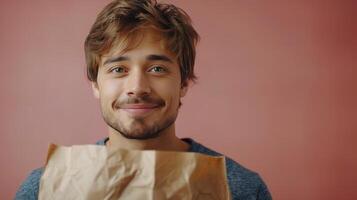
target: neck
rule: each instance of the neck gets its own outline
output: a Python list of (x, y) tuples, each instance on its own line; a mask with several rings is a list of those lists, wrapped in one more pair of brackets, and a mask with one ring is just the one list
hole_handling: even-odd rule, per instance
[(189, 149), (189, 145), (185, 142), (178, 138), (175, 134), (175, 127), (173, 123), (172, 125), (159, 134), (161, 135), (157, 138), (145, 139), (146, 140), (130, 139), (126, 138), (119, 133), (115, 130), (109, 128), (109, 140), (106, 145), (111, 147), (124, 149), (135, 150), (152, 150), (175, 151), (186, 151)]

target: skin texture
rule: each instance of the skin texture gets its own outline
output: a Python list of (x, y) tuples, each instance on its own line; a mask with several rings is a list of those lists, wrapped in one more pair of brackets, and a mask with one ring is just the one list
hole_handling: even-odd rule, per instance
[(174, 150), (183, 151), (188, 149), (188, 145), (175, 136), (175, 127), (174, 123), (177, 117), (178, 113), (180, 98), (184, 97), (187, 91), (187, 86), (181, 83), (180, 69), (174, 54), (169, 51), (165, 46), (165, 42), (160, 33), (150, 29), (140, 31), (140, 37), (136, 38), (137, 44), (127, 50), (124, 43), (116, 43), (108, 53), (102, 56), (100, 65), (98, 71), (97, 82), (93, 82), (92, 85), (94, 96), (100, 100), (101, 109), (104, 120), (107, 124), (109, 132), (109, 140), (108, 145), (122, 148), (133, 149), (141, 149)]

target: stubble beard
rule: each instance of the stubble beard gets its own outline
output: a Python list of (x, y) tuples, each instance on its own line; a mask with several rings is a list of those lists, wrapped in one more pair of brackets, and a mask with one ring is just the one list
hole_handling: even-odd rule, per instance
[(166, 129), (172, 125), (176, 120), (178, 114), (178, 110), (177, 108), (176, 112), (165, 119), (161, 122), (159, 121), (152, 123), (154, 124), (149, 127), (145, 122), (144, 118), (133, 119), (133, 122), (130, 123), (129, 127), (125, 127), (124, 123), (123, 123), (117, 119), (114, 115), (104, 111), (102, 111), (103, 118), (107, 125), (118, 132), (119, 133), (124, 137), (128, 139), (132, 139), (143, 140), (155, 138), (159, 137), (164, 133)]

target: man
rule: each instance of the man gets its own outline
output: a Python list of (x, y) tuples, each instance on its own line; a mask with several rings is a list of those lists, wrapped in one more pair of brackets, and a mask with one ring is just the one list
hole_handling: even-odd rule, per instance
[[(191, 139), (179, 139), (175, 133), (175, 121), (181, 104), (180, 99), (185, 96), (189, 83), (195, 80), (194, 70), (195, 48), (198, 39), (198, 35), (192, 26), (189, 18), (184, 11), (172, 5), (162, 4), (148, 0), (116, 0), (106, 6), (98, 16), (85, 42), (85, 50), (87, 66), (87, 75), (92, 84), (94, 96), (100, 100), (102, 114), (109, 131), (109, 137), (97, 143), (98, 145), (117, 146), (121, 148), (145, 150), (151, 149), (162, 150), (196, 152), (215, 156), (220, 154), (202, 145)], [(227, 173), (232, 199), (263, 200), (271, 199), (270, 193), (259, 175), (243, 167), (231, 159), (226, 158)], [(16, 195), (16, 199), (37, 199), (40, 179), (43, 172), (43, 167), (33, 171), (21, 186)]]

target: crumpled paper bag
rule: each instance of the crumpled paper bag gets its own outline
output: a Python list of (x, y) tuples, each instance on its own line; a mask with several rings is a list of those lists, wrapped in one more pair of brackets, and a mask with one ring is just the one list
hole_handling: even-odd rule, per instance
[(164, 151), (144, 150), (146, 151), (117, 149), (96, 145), (77, 145), (69, 147), (57, 146), (51, 143), (49, 150), (45, 169), (40, 181), (39, 200), (59, 199), (75, 200), (107, 200), (112, 199), (135, 200), (224, 200), (230, 199), (230, 194), (227, 182), (226, 174), (225, 161), (224, 157), (214, 157), (197, 153)]

